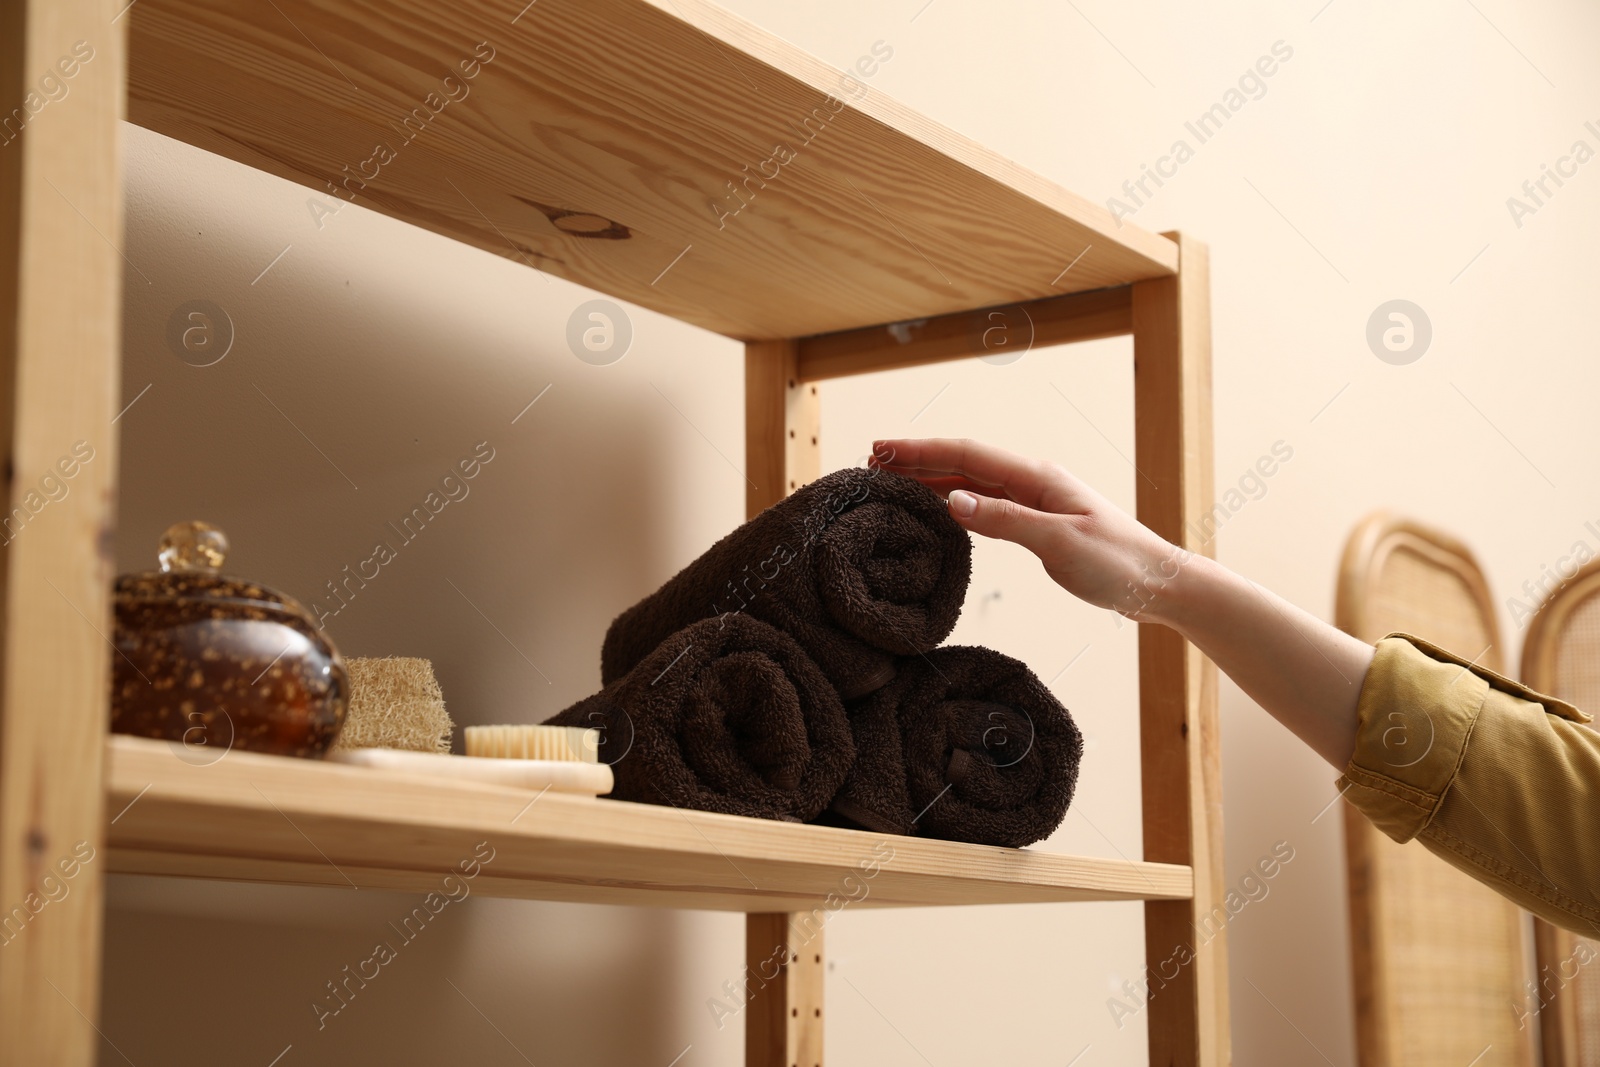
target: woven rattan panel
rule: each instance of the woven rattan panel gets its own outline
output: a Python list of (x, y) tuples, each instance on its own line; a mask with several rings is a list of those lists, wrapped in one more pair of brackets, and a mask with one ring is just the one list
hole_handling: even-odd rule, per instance
[(1554, 694), (1592, 712), (1600, 711), (1600, 591), (1589, 596), (1569, 613), (1561, 632), (1553, 637), (1556, 643)]
[[(1540, 982), (1546, 996), (1553, 989), (1563, 1011), (1572, 1012), (1574, 1024), (1569, 1031), (1576, 1059), (1563, 1067), (1600, 1067), (1600, 941), (1578, 938), (1579, 943), (1563, 944), (1560, 959), (1541, 961)], [(1549, 636), (1555, 643), (1553, 694), (1593, 713), (1600, 712), (1600, 591), (1586, 597), (1568, 613), (1560, 632)]]
[[(1532, 1063), (1532, 1027), (1520, 1027), (1514, 1007), (1525, 1002), (1527, 919), (1520, 909), (1414, 843), (1397, 845), (1354, 811), (1345, 812), (1351, 867), (1352, 912), (1357, 946), (1357, 984), (1367, 1022), (1361, 1036), (1363, 1067), (1529, 1067)], [(1473, 591), (1459, 573), (1402, 546), (1378, 558), (1379, 571), (1369, 583), (1363, 639), (1374, 640), (1393, 630), (1416, 634), (1495, 670), (1501, 666), (1501, 649), (1490, 647), (1492, 630)]]

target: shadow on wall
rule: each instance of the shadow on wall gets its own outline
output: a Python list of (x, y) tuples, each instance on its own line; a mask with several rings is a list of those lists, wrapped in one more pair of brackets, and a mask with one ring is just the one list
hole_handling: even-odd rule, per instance
[[(286, 592), (312, 608), (345, 655), (418, 655), (433, 660), (455, 723), (538, 722), (599, 687), (599, 646), (608, 621), (741, 518), (744, 482), (707, 444), (739, 454), (740, 346), (636, 310), (629, 358), (605, 367), (576, 359), (566, 340), (569, 315), (593, 293), (364, 211), (342, 213), (339, 227), (319, 234), (304, 216), (306, 191), (139, 129), (125, 127), (128, 155), (121, 487), (118, 570), (153, 570), (158, 536), (173, 521), (205, 518), (226, 530), (234, 550), (224, 569)], [(688, 1042), (672, 991), (695, 965), (726, 971), (742, 958), (740, 923), (728, 916), (705, 938), (705, 919), (668, 912), (474, 899), (450, 906), (332, 1018), (312, 1007), (386, 939), (423, 895), (269, 888), (114, 878), (109, 895), (102, 1030), (134, 1063), (267, 1063), (293, 1043), (288, 1065), (388, 1062), (522, 1062), (509, 1043), (537, 1062), (666, 1063)], [(108, 1043), (101, 1062), (123, 1062)]]
[[(659, 989), (683, 951), (680, 928), (657, 911), (467, 898), (425, 921), (412, 917), (421, 896), (363, 890), (336, 909), (336, 922), (311, 920), (333, 890), (223, 885), (206, 887), (206, 916), (113, 908), (106, 928), (107, 990), (100, 1027), (116, 1047), (102, 1043), (101, 1064), (157, 1062), (175, 1067), (227, 1064), (318, 1064), (569, 1063), (610, 1064), (667, 1062), (684, 1044), (668, 1015), (675, 1010)], [(112, 879), (112, 898), (148, 897), (121, 875)], [(227, 917), (265, 905), (275, 916), (263, 922)], [(196, 905), (195, 895), (160, 878), (152, 883)], [(609, 937), (597, 944), (586, 931), (603, 917)], [(373, 959), (379, 943), (392, 949), (386, 963)]]
[[(529, 721), (546, 717), (597, 686), (599, 640), (610, 617), (648, 589), (668, 566), (653, 528), (666, 521), (658, 488), (669, 480), (659, 438), (677, 433), (672, 410), (631, 382), (573, 360), (556, 332), (516, 352), (472, 326), (470, 306), (441, 292), (433, 305), (383, 306), (394, 293), (353, 294), (354, 285), (292, 278), (283, 262), (274, 301), (248, 290), (213, 301), (234, 334), (232, 350), (215, 365), (196, 369), (167, 350), (165, 321), (179, 304), (128, 285), (124, 395), (150, 387), (124, 414), (119, 569), (150, 569), (161, 530), (175, 520), (204, 517), (228, 532), (234, 549), (225, 570), (274, 586), (306, 603), (346, 655), (408, 654), (434, 659), (456, 721)], [(176, 258), (179, 250), (142, 243), (137, 218), (130, 227), (131, 251), (147, 260)], [(216, 291), (197, 279), (175, 292)], [(204, 270), (197, 256), (184, 268)]]

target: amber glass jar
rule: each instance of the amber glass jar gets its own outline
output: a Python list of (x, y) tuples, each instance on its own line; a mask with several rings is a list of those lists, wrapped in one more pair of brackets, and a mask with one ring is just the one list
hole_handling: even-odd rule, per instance
[(187, 522), (168, 528), (160, 543), (160, 570), (119, 576), (114, 591), (115, 632), (111, 698), (113, 731), (174, 741), (186, 762), (214, 762), (232, 749), (314, 758), (322, 756), (335, 741), (345, 718), (349, 684), (342, 659), (302, 605), (293, 599), (256, 584), (220, 574), (229, 543), (221, 531), (205, 523)]

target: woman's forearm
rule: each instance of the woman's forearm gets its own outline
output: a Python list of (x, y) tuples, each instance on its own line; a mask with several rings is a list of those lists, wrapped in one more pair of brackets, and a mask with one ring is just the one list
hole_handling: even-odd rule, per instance
[(1354, 750), (1357, 726), (1357, 699), (1374, 653), (1373, 647), (1348, 635), (1210, 559), (1190, 554), (1176, 569), (1176, 575), (1162, 583), (1146, 609), (1136, 616), (1140, 621), (1162, 623), (1185, 635), (1250, 697), (1331, 764), (1342, 771)]
[(1384, 640), (1374, 649), (1212, 560), (1166, 547), (1159, 556), (1143, 555), (1137, 580), (1129, 580), (1113, 607), (1145, 624), (1167, 625), (1190, 640), (1259, 705), (1341, 772), (1338, 794), (1394, 842), (1419, 841), (1436, 856), (1551, 923), (1590, 937), (1600, 936), (1600, 850), (1594, 849), (1592, 829), (1600, 802), (1600, 738), (1583, 713), (1561, 701), (1542, 696), (1415, 638)]
[(875, 443), (875, 465), (916, 478), (948, 498), (950, 514), (968, 531), (1014, 542), (1035, 553), (1052, 579), (1082, 600), (1149, 624), (1164, 624), (1188, 638), (1254, 700), (1341, 772), (1341, 794), (1395, 842), (1419, 839), (1438, 856), (1549, 920), (1592, 937), (1600, 930), (1600, 850), (1593, 847), (1592, 825), (1600, 815), (1600, 739), (1583, 713), (1416, 639), (1382, 641), (1375, 650), (1217, 563), (1179, 550), (1059, 466), (967, 440), (894, 440)]

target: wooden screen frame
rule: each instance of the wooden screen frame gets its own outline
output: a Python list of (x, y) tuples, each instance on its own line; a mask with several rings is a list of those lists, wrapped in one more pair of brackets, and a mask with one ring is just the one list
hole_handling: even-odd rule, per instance
[[(1556, 690), (1556, 661), (1559, 638), (1573, 612), (1585, 602), (1600, 595), (1600, 559), (1590, 561), (1548, 595), (1531, 618), (1521, 654), (1521, 680), (1539, 692), (1561, 697)], [(1559, 991), (1538, 1011), (1543, 1067), (1580, 1067), (1578, 1037), (1579, 1020)], [(1543, 1000), (1542, 976), (1548, 967), (1556, 967), (1573, 956), (1581, 936), (1535, 917), (1534, 924), (1536, 979), (1540, 984), (1539, 1000)]]
[[(1484, 572), (1467, 544), (1444, 532), (1383, 510), (1362, 519), (1350, 533), (1340, 564), (1336, 593), (1335, 624), (1342, 630), (1366, 642), (1384, 637), (1372, 628), (1369, 606), (1383, 565), (1393, 552), (1404, 549), (1416, 553), (1463, 581), (1480, 611), (1490, 644), (1478, 661), (1490, 670), (1502, 670), (1501, 636), (1495, 605)], [(1344, 813), (1352, 971), (1355, 1005), (1358, 1062), (1364, 1067), (1390, 1067), (1386, 1055), (1389, 1020), (1380, 981), (1387, 949), (1376, 937), (1367, 893), (1373, 846), (1382, 832), (1347, 804)], [(1521, 1050), (1524, 1064), (1538, 1063), (1531, 1039)]]
[[(1209, 255), (1204, 243), (1170, 232), (1179, 249), (1179, 273), (1126, 286), (796, 340), (748, 342), (745, 355), (747, 510), (751, 516), (821, 474), (817, 380), (981, 355), (982, 326), (994, 311), (1025, 311), (1037, 346), (1132, 334), (1134, 344), (1136, 464), (1149, 477), (1138, 481), (1137, 516), (1160, 535), (1196, 553), (1211, 556), (1215, 545), (1199, 541), (1199, 519), (1213, 504)], [(1231, 1062), (1226, 931), (1200, 946), (1193, 931), (1223, 900), (1221, 770), (1216, 668), (1176, 632), (1153, 624), (1139, 626), (1139, 681), (1144, 859), (1192, 866), (1195, 887), (1193, 899), (1145, 903), (1145, 956), (1150, 973), (1165, 966), (1182, 945), (1195, 957), (1148, 1002), (1149, 1058), (1164, 1067), (1224, 1067)], [(823, 943), (819, 932), (790, 960), (797, 972), (757, 993), (747, 1010), (747, 1067), (821, 1067)], [(747, 922), (747, 955), (754, 961), (771, 952), (772, 938), (801, 916), (751, 914)]]
[(1524, 683), (1539, 692), (1559, 696), (1554, 693), (1557, 645), (1556, 639), (1563, 630), (1572, 613), (1585, 601), (1600, 594), (1600, 558), (1584, 565), (1569, 579), (1552, 591), (1536, 610), (1530, 621), (1521, 656), (1521, 676)]
[(1495, 605), (1483, 571), (1472, 551), (1460, 540), (1444, 532), (1385, 511), (1377, 511), (1360, 521), (1350, 535), (1341, 561), (1335, 607), (1335, 623), (1341, 629), (1366, 641), (1371, 628), (1367, 613), (1374, 578), (1389, 555), (1400, 548), (1408, 549), (1453, 572), (1467, 585), (1483, 614), (1487, 631), (1492, 639), (1489, 668), (1499, 670), (1501, 641)]

